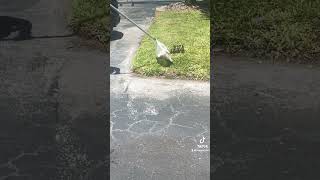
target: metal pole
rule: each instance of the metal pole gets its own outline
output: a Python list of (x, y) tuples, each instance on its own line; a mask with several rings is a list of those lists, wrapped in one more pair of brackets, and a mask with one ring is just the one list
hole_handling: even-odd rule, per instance
[(157, 41), (155, 40), (157, 39), (152, 36), (137, 24), (124, 14), (121, 12), (116, 8), (114, 6), (110, 4), (111, 8), (123, 16), (128, 20), (135, 25), (146, 34), (152, 39), (155, 41)]

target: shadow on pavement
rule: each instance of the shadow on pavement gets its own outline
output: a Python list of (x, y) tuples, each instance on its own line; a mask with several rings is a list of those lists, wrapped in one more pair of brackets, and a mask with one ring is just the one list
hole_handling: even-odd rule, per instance
[(110, 74), (114, 74), (112, 75), (116, 74), (120, 74), (120, 68), (110, 66)]
[(25, 39), (13, 38), (0, 39), (0, 41), (19, 41), (26, 40), (39, 39), (43, 39), (58, 38), (62, 38), (71, 37), (75, 35), (74, 33), (71, 34), (63, 35), (47, 36), (32, 36), (30, 37)]
[[(75, 34), (73, 33), (65, 35), (44, 36), (32, 36), (32, 23), (29, 21), (24, 19), (6, 16), (0, 16), (0, 41), (9, 41), (13, 40), (14, 41), (18, 41), (34, 39), (56, 38), (61, 38), (74, 36)], [(19, 32), (16, 36), (12, 38), (7, 38), (14, 32)]]
[(6, 16), (0, 16), (0, 39), (2, 39), (8, 37), (9, 37), (12, 32), (18, 32), (19, 34), (13, 39), (18, 40), (30, 39), (31, 37), (32, 23), (29, 21), (24, 19)]
[(111, 36), (110, 41), (118, 40), (122, 38), (123, 37), (123, 33), (118, 31), (113, 30), (112, 32), (111, 30)]

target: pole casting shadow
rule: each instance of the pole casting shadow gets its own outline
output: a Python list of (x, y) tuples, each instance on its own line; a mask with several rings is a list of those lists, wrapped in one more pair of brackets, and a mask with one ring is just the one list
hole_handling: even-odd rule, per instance
[(118, 31), (113, 30), (112, 32), (111, 30), (111, 34), (110, 41), (112, 41), (120, 39), (123, 37), (123, 33)]
[[(53, 38), (70, 37), (75, 35), (74, 33), (66, 35), (48, 36), (38, 36), (36, 37), (32, 36), (32, 24), (30, 21), (23, 19), (14, 17), (4, 16), (0, 16), (0, 41), (8, 41), (12, 40), (17, 41), (34, 39), (49, 38)], [(16, 36), (12, 38), (7, 38), (14, 32), (19, 32)]]

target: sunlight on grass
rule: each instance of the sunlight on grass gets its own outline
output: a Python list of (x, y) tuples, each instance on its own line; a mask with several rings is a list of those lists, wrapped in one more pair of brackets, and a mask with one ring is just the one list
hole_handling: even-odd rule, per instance
[(163, 67), (157, 64), (154, 43), (149, 38), (145, 36), (137, 53), (133, 63), (133, 68), (134, 72), (148, 76), (163, 76), (169, 78), (177, 78), (201, 80), (208, 80), (210, 76), (210, 22), (209, 17), (199, 11), (179, 11), (166, 11), (158, 14), (155, 19), (149, 30), (150, 33), (156, 37), (170, 49), (177, 44), (183, 44), (185, 49), (185, 53), (171, 54), (174, 62), (172, 66), (168, 67)]

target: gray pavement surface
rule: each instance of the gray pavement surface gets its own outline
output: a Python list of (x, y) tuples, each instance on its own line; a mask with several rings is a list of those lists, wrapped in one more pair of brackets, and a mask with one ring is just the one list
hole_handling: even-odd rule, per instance
[[(115, 27), (111, 33), (110, 56), (111, 57), (110, 66), (120, 68), (120, 73), (131, 73), (131, 58), (135, 53), (139, 46), (140, 41), (141, 41), (143, 36), (143, 32), (125, 18), (121, 16), (121, 23), (116, 27)], [(124, 5), (119, 8), (125, 14), (143, 28), (147, 29), (151, 22), (154, 15), (156, 4), (147, 4), (143, 5), (138, 5), (132, 6), (128, 5)]]
[[(6, 180), (19, 179), (23, 180), (66, 179), (107, 179), (107, 169), (108, 149), (105, 128), (107, 122), (106, 109), (106, 68), (108, 60), (108, 54), (99, 50), (95, 50), (82, 46), (82, 40), (74, 36), (73, 37), (57, 38), (52, 37), (19, 41), (0, 40), (0, 135), (0, 180)], [(33, 1), (24, 1), (13, 0), (9, 1), (1, 1), (0, 16), (6, 16), (22, 18), (32, 23), (32, 36), (58, 36), (71, 34), (66, 25), (70, 10), (70, 1), (47, 1), (43, 0)], [(7, 28), (2, 23), (1, 28)]]
[(277, 179), (281, 180), (302, 179), (309, 179), (314, 180), (319, 179), (320, 159), (319, 151), (320, 145), (319, 121), (320, 117), (320, 67), (316, 65), (298, 65), (281, 63), (273, 64), (244, 57), (231, 57), (223, 54), (215, 56), (214, 64), (215, 70), (215, 78), (212, 91), (212, 123), (211, 130), (214, 135), (212, 141), (213, 152), (212, 179), (239, 180), (262, 180)]
[[(123, 33), (123, 37), (117, 40), (111, 41), (111, 49), (110, 64), (114, 67), (120, 68), (120, 74), (110, 75), (110, 83), (111, 143), (111, 180), (133, 179), (146, 180), (144, 179), (165, 180), (206, 180), (210, 179), (209, 174), (210, 166), (209, 162), (210, 158), (209, 150), (210, 146), (210, 133), (209, 129), (210, 123), (210, 100), (209, 96), (210, 92), (210, 87), (209, 83), (203, 82), (168, 80), (151, 78), (140, 78), (130, 73), (131, 62), (136, 50), (143, 35), (138, 29), (130, 24), (127, 20), (122, 19), (120, 25), (113, 30)], [(146, 4), (132, 6), (126, 5), (121, 6), (120, 9), (144, 27), (148, 28), (154, 15), (154, 8), (160, 4)]]

